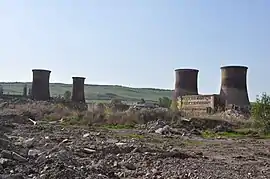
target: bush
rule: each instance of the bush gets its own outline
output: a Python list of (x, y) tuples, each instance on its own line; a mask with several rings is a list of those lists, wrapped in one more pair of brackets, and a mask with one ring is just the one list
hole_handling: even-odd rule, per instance
[(67, 101), (70, 101), (71, 99), (71, 92), (69, 91), (65, 91), (64, 95), (64, 99)]
[(167, 97), (161, 97), (163, 98), (159, 98), (159, 103), (160, 107), (170, 108), (172, 103), (172, 100)]
[(270, 133), (270, 96), (265, 93), (261, 94), (263, 95), (257, 97), (256, 101), (252, 106), (252, 118), (254, 119), (255, 125), (255, 126), (259, 128), (263, 133), (268, 134)]

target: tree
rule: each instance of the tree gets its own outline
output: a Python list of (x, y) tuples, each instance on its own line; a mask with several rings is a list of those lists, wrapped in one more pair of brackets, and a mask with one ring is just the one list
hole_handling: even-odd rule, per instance
[(4, 94), (3, 93), (4, 91), (2, 86), (0, 84), (0, 96)]
[(23, 89), (23, 96), (26, 97), (27, 95), (27, 86), (26, 83)]
[(141, 104), (145, 104), (147, 102), (143, 99), (145, 98), (141, 98), (140, 102), (138, 103)]
[(254, 120), (256, 127), (259, 127), (262, 131), (263, 133), (268, 134), (270, 133), (270, 96), (263, 92), (261, 96), (257, 96), (256, 102), (253, 104), (252, 105), (251, 113), (252, 117)]
[(172, 100), (167, 97), (161, 97), (163, 98), (159, 98), (159, 104), (161, 107), (170, 108), (172, 101)]
[(28, 96), (31, 97), (32, 95), (32, 88), (29, 88), (28, 92)]
[(71, 92), (69, 91), (65, 91), (64, 95), (64, 99), (67, 101), (70, 101), (71, 99)]

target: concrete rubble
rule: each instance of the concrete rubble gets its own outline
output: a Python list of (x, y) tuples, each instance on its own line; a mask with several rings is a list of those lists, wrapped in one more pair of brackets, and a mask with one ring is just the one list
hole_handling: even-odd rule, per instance
[(0, 179), (82, 179), (109, 179), (132, 178), (153, 179), (151, 178), (168, 179), (174, 179), (181, 178), (185, 179), (202, 178), (224, 178), (233, 179), (252, 178), (261, 179), (269, 177), (270, 173), (270, 159), (269, 150), (270, 142), (266, 140), (242, 139), (227, 140), (221, 139), (205, 139), (201, 137), (200, 132), (208, 127), (206, 125), (214, 131), (228, 131), (231, 126), (211, 121), (209, 122), (201, 120), (191, 119), (183, 119), (177, 123), (160, 119), (150, 121), (141, 128), (129, 129), (107, 129), (84, 126), (72, 126), (64, 125), (59, 122), (53, 123), (47, 120), (42, 120), (36, 116), (30, 116), (34, 122), (28, 120), (29, 115), (13, 115), (9, 114), (0, 114)]
[(232, 118), (243, 119), (247, 119), (249, 116), (249, 114), (243, 112), (238, 110), (233, 109), (230, 109), (226, 110), (227, 111), (221, 113), (221, 116), (225, 118)]

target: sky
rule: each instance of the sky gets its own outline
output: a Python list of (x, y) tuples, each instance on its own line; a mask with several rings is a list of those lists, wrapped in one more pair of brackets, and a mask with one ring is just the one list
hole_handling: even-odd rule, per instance
[(72, 76), (81, 76), (86, 77), (86, 84), (111, 84), (135, 87), (145, 87), (173, 89), (175, 77), (174, 70), (178, 68), (194, 68), (199, 69), (198, 86), (200, 94), (218, 93), (220, 88), (220, 67), (224, 65), (244, 65), (249, 67), (247, 81), (250, 99), (254, 100), (256, 96), (262, 92), (270, 92), (270, 83), (266, 80), (270, 75), (270, 0), (264, 0), (117, 0), (5, 0), (0, 0), (0, 81), (32, 81), (32, 69), (37, 68), (51, 70), (50, 82), (72, 83)]

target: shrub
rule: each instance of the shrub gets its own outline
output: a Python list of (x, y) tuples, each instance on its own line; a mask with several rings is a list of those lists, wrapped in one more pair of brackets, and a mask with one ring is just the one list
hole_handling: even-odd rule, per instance
[(161, 107), (170, 108), (172, 104), (172, 100), (170, 98), (166, 97), (161, 97), (163, 98), (159, 98), (159, 104)]
[(70, 101), (71, 99), (71, 92), (69, 91), (65, 91), (64, 95), (64, 99), (67, 101)]
[(252, 118), (253, 118), (255, 123), (254, 123), (256, 127), (258, 127), (263, 133), (268, 134), (270, 133), (270, 96), (265, 93), (261, 94), (263, 95), (257, 97), (256, 101), (252, 106)]

